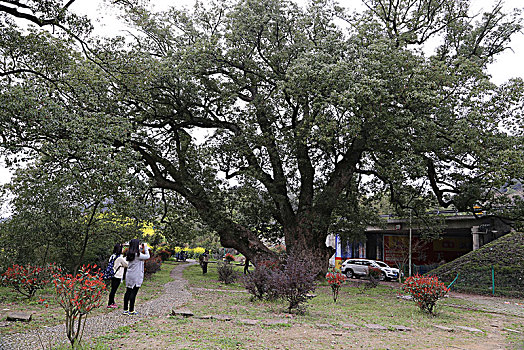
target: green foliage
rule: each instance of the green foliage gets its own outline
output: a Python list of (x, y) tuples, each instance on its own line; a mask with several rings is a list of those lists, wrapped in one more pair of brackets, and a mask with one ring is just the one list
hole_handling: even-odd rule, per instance
[(226, 284), (230, 284), (234, 282), (239, 278), (239, 274), (238, 273), (233, 267), (230, 263), (224, 262), (218, 262), (217, 265), (218, 280)]
[[(40, 30), (25, 34), (13, 29), (13, 42), (0, 42), (1, 57), (17, 57), (14, 67), (31, 67), (32, 73), (23, 70), (0, 80), (2, 146), (14, 164), (43, 153), (42, 162), (69, 166), (73, 174), (90, 173), (95, 189), (109, 183), (112, 190), (126, 188), (133, 178), (134, 185), (155, 188), (145, 194), (163, 214), (165, 236), (172, 243), (180, 233), (192, 237), (216, 231), (223, 246), (232, 247), (256, 261), (276, 257), (263, 243), (285, 237), (288, 253), (304, 251), (315, 257), (315, 270), (325, 272), (330, 249), (323, 246), (328, 232), (339, 232), (352, 236), (379, 220), (371, 204), (374, 195), (388, 193), (391, 206), (404, 217), (408, 209), (429, 228), (439, 227), (426, 214), (428, 208), (437, 205), (471, 212), (478, 203), (492, 207), (514, 204), (511, 219), (522, 220), (522, 203), (495, 191), (524, 173), (521, 106), (524, 100), (524, 83), (519, 78), (498, 86), (490, 82), (487, 67), (521, 28), (519, 14), (505, 15), (499, 5), (473, 22), (468, 15), (469, 1), (422, 1), (415, 7), (408, 1), (366, 1), (368, 11), (349, 15), (329, 1), (315, 1), (303, 8), (287, 0), (240, 0), (229, 3), (198, 4), (193, 10), (153, 13), (133, 1), (117, 2), (122, 14), (139, 33), (131, 39), (112, 38), (89, 42), (90, 50), (79, 52), (74, 43)], [(426, 43), (439, 37), (437, 48), (428, 52)], [(344, 28), (337, 25), (340, 16), (350, 23)], [(195, 227), (196, 213), (206, 228)], [(180, 214), (189, 204), (195, 211)], [(17, 45), (27, 49), (14, 56)]]
[[(50, 261), (55, 262), (71, 271), (75, 271), (82, 263), (99, 263), (98, 259), (106, 260), (114, 244), (140, 235), (139, 217), (144, 218), (147, 212), (129, 193), (129, 187), (125, 189), (113, 183), (101, 172), (91, 169), (83, 171), (75, 168), (65, 168), (53, 163), (40, 163), (17, 171), (11, 182), (3, 187), (4, 193), (12, 198), (12, 216), (0, 224), (0, 242), (14, 263), (31, 263), (45, 264)], [(129, 213), (137, 219), (132, 220), (124, 216)]]

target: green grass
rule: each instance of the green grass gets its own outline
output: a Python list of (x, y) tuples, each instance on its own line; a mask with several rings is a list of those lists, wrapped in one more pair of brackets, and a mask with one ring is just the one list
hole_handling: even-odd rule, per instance
[[(192, 287), (198, 288), (213, 289), (238, 290), (244, 290), (244, 287), (239, 283), (235, 283), (227, 285), (223, 283), (218, 280), (217, 264), (213, 263), (208, 263), (208, 271), (206, 275), (203, 274), (200, 265), (193, 265), (188, 267), (184, 269), (183, 274), (184, 278), (191, 282)], [(234, 270), (241, 276), (243, 272), (243, 267), (241, 266), (233, 265)]]
[[(460, 348), (469, 348), (475, 344), (491, 342), (493, 334), (492, 322), (499, 323), (497, 344), (510, 349), (517, 348), (524, 343), (522, 334), (501, 332), (504, 327), (524, 332), (522, 318), (510, 316), (492, 315), (488, 313), (450, 307), (443, 304), (457, 304), (475, 307), (476, 303), (451, 297), (444, 299), (438, 309), (437, 318), (421, 312), (413, 302), (397, 299), (398, 290), (381, 285), (376, 288), (364, 290), (355, 283), (346, 284), (342, 287), (337, 303), (333, 302), (330, 287), (320, 283), (315, 292), (316, 297), (310, 300), (305, 315), (286, 314), (286, 304), (281, 301), (253, 301), (248, 293), (238, 291), (244, 289), (239, 282), (228, 286), (219, 282), (214, 265), (210, 264), (207, 275), (203, 275), (199, 265), (187, 266), (183, 273), (192, 289), (193, 299), (186, 306), (197, 315), (229, 315), (233, 320), (229, 322), (210, 319), (168, 317), (144, 318), (134, 325), (117, 328), (105, 335), (85, 342), (80, 349), (104, 350), (112, 348), (131, 348), (137, 344), (146, 344), (150, 348), (205, 349), (316, 349), (366, 348), (381, 349), (425, 349), (429, 348), (446, 349), (451, 345)], [(171, 281), (170, 270), (177, 263), (169, 262), (151, 279), (145, 281), (139, 293), (137, 302), (148, 300), (159, 295), (165, 283)], [(453, 328), (458, 325), (474, 327), (483, 330), (486, 334), (471, 334), (461, 331), (450, 333), (436, 329), (432, 325), (440, 325)], [(380, 324), (391, 330), (383, 332), (370, 331), (363, 326), (368, 323)], [(393, 332), (393, 325), (401, 325), (413, 328), (412, 332)], [(359, 326), (356, 330), (342, 330), (342, 323), (350, 323)], [(259, 320), (257, 326), (242, 324), (241, 319)], [(280, 320), (276, 324), (264, 325), (267, 321)], [(7, 300), (13, 296), (1, 290)], [(333, 333), (343, 333), (337, 338)]]
[(479, 249), (462, 256), (430, 272), (438, 277), (447, 283), (451, 282), (459, 275), (452, 288), (453, 290), (479, 294), (492, 294), (492, 265), (494, 269), (495, 285), (495, 295), (500, 296), (524, 297), (524, 277), (522, 277), (522, 266), (524, 266), (524, 233), (518, 232), (513, 232), (483, 246)]
[[(495, 317), (505, 327), (521, 330), (522, 318), (496, 315), (445, 306), (444, 303), (465, 305), (475, 307), (476, 303), (451, 297), (444, 299), (436, 317), (422, 313), (413, 302), (397, 299), (398, 290), (381, 285), (373, 289), (363, 290), (352, 283), (343, 286), (337, 303), (333, 302), (330, 287), (321, 283), (315, 291), (316, 297), (310, 300), (305, 315), (289, 315), (285, 313), (286, 306), (284, 302), (252, 301), (249, 293), (237, 292), (243, 288), (240, 282), (227, 286), (217, 281), (218, 275), (211, 264), (207, 275), (203, 275), (199, 266), (195, 265), (184, 269), (184, 276), (192, 289), (193, 300), (185, 306), (198, 315), (229, 315), (233, 320), (229, 322), (210, 319), (186, 318), (173, 317), (156, 319), (145, 319), (132, 327), (132, 331), (118, 334), (114, 332), (112, 337), (98, 338), (99, 342), (103, 340), (114, 346), (126, 347), (137, 342), (149, 344), (157, 348), (198, 349), (307, 349), (358, 348), (388, 349), (425, 349), (429, 348), (448, 349), (450, 344), (460, 348), (468, 348), (475, 344), (489, 342), (487, 335)], [(452, 327), (459, 325), (474, 327), (484, 330), (486, 334), (470, 334), (466, 332), (449, 333), (436, 329), (433, 325)], [(515, 333), (501, 335), (497, 342), (511, 346), (521, 344), (523, 335)], [(364, 329), (366, 323), (380, 324), (390, 329), (384, 333)], [(393, 325), (401, 325), (413, 328), (412, 332), (405, 333), (393, 331)], [(350, 323), (361, 327), (354, 331), (342, 330), (342, 323)], [(258, 320), (258, 325), (254, 326), (243, 324), (240, 319)], [(286, 320), (269, 326), (262, 324), (267, 321), (274, 321), (279, 319)], [(344, 336), (334, 338), (333, 332), (344, 332)], [(328, 324), (330, 328), (316, 327), (320, 324)]]

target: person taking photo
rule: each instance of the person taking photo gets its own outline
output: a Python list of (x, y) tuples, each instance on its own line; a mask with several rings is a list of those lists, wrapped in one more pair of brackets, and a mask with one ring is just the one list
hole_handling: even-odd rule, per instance
[(129, 247), (126, 258), (128, 265), (126, 276), (126, 292), (124, 296), (124, 306), (123, 315), (137, 315), (137, 312), (134, 310), (137, 293), (143, 282), (144, 276), (144, 261), (150, 258), (149, 250), (146, 243), (140, 244), (139, 239), (132, 239), (129, 243)]

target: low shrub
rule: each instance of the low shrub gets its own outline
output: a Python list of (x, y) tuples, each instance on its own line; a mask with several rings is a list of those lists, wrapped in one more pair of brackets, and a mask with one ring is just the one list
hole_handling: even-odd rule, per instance
[(166, 249), (162, 249), (157, 252), (157, 255), (162, 259), (160, 260), (165, 261), (167, 260), (171, 257), (171, 253), (167, 250)]
[(288, 302), (288, 312), (293, 312), (302, 313), (306, 310), (304, 305), (310, 298), (310, 292), (314, 291), (316, 286), (315, 283), (316, 274), (313, 269), (311, 261), (306, 258), (297, 257), (293, 255), (287, 257), (283, 270), (274, 270), (271, 274), (272, 283), (276, 289), (278, 294), (278, 297)]
[(58, 268), (53, 264), (49, 264), (43, 267), (28, 264), (26, 265), (20, 265), (14, 264), (13, 266), (8, 268), (1, 276), (1, 285), (9, 287), (28, 298), (32, 298), (38, 290), (45, 288), (50, 282), (54, 273), (56, 273)]
[(161, 269), (162, 259), (157, 254), (149, 259), (144, 261), (144, 271), (146, 276), (149, 276), (157, 272)]
[(224, 284), (229, 284), (234, 282), (238, 279), (239, 275), (237, 271), (234, 270), (232, 265), (228, 263), (221, 262), (217, 264), (217, 268), (218, 276), (219, 281), (226, 283)]
[(403, 290), (410, 295), (417, 304), (421, 310), (434, 316), (434, 309), (438, 300), (444, 297), (449, 291), (443, 282), (439, 281), (438, 277), (432, 276), (422, 276), (417, 274), (406, 279), (403, 285)]
[(251, 273), (243, 277), (243, 284), (247, 291), (252, 295), (252, 299), (264, 300), (273, 300), (277, 298), (276, 290), (273, 285), (273, 272), (278, 268), (278, 263), (269, 261), (265, 262), (259, 262)]

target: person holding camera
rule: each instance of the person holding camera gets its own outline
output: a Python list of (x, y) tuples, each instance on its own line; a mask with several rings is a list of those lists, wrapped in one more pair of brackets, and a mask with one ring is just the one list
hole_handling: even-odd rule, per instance
[(148, 248), (146, 243), (140, 244), (139, 239), (132, 239), (129, 243), (129, 247), (126, 258), (128, 265), (126, 276), (126, 292), (124, 296), (124, 308), (123, 315), (136, 315), (137, 313), (134, 309), (136, 297), (139, 289), (141, 287), (144, 277), (144, 261), (150, 258), (149, 248)]

